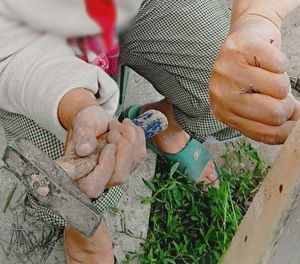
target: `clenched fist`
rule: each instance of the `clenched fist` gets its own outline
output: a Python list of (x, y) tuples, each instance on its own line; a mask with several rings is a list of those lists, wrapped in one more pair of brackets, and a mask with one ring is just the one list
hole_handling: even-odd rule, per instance
[(210, 83), (210, 89), (209, 91), (212, 111), (219, 120), (249, 137), (256, 140), (271, 144), (283, 143), (292, 129), (299, 114), (299, 104), (291, 93), (289, 78), (286, 72), (287, 68), (287, 58), (281, 50), (281, 34), (279, 28), (271, 21), (264, 17), (256, 15), (247, 15), (237, 19), (233, 24), (228, 37), (221, 48), (219, 56), (215, 62)]
[(74, 152), (79, 156), (88, 156), (96, 149), (96, 138), (108, 130), (107, 139), (108, 143), (102, 150), (97, 164), (93, 171), (86, 176), (76, 181), (82, 191), (86, 193), (90, 198), (96, 198), (102, 193), (105, 187), (111, 187), (127, 183), (129, 175), (146, 155), (146, 149), (145, 138), (143, 130), (135, 125), (127, 118), (121, 123), (116, 120), (111, 120), (100, 106), (90, 106), (83, 109), (74, 116), (72, 124), (69, 130), (68, 139), (66, 146), (66, 153), (70, 152)]

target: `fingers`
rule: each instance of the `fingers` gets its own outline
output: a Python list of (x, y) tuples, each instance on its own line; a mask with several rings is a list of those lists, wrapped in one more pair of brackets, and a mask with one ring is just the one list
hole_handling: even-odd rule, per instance
[[(100, 155), (98, 164), (91, 173), (77, 181), (78, 184), (81, 190), (85, 192), (89, 197), (94, 198), (99, 196), (103, 191), (105, 187), (111, 187), (126, 183), (130, 174), (140, 161), (145, 157), (146, 151), (145, 137), (143, 131), (132, 123), (130, 120), (126, 120), (121, 123), (117, 121), (111, 121), (109, 125), (109, 131), (107, 135), (107, 140), (109, 144), (103, 149)], [(82, 155), (88, 153), (89, 148), (83, 148), (86, 143), (91, 145), (95, 143), (92, 141), (97, 139), (93, 136), (92, 128), (79, 126), (79, 128), (74, 127), (73, 137), (69, 144), (71, 149), (75, 147), (77, 152), (78, 152)]]
[(108, 142), (115, 144), (117, 146), (116, 159), (116, 164), (113, 176), (107, 184), (107, 187), (111, 187), (117, 185), (123, 184), (127, 179), (129, 175), (137, 166), (140, 162), (146, 155), (146, 148), (144, 132), (143, 133), (142, 129), (134, 125), (129, 119), (125, 119), (122, 123), (115, 121), (111, 121), (109, 124), (109, 128), (110, 130), (107, 137)]
[(260, 43), (256, 42), (247, 42), (245, 50), (246, 50), (245, 57), (247, 64), (264, 69), (269, 72), (280, 74), (286, 73), (288, 66), (288, 60), (285, 54), (281, 51), (279, 47), (277, 47), (272, 43), (268, 43), (261, 41)]
[(129, 127), (127, 128), (129, 129), (124, 129), (124, 130), (120, 132), (122, 133), (124, 137), (129, 138), (129, 140), (132, 144), (134, 142), (138, 144), (140, 152), (139, 150), (140, 155), (135, 159), (134, 160), (135, 163), (133, 167), (135, 168), (146, 155), (146, 140), (145, 135), (143, 129), (135, 125), (130, 119), (127, 118), (123, 120), (122, 124)]
[(296, 121), (288, 121), (283, 124), (279, 126), (271, 126), (267, 125), (238, 116), (233, 114), (234, 115), (230, 115), (225, 123), (228, 122), (227, 124), (239, 131), (248, 137), (258, 141), (263, 142), (267, 144), (280, 144), (284, 143), (286, 139), (295, 126)]
[(130, 125), (131, 124), (126, 123), (125, 119), (122, 123), (120, 123), (115, 120), (109, 123), (109, 130), (112, 131), (116, 131), (124, 137), (130, 142), (134, 142), (137, 135), (138, 128)]
[(112, 175), (113, 175), (116, 161), (116, 146), (113, 144), (109, 144), (104, 147), (101, 153), (97, 165), (91, 173), (77, 181), (79, 188), (87, 194), (91, 198), (97, 198), (104, 190), (108, 182)]
[[(287, 67), (287, 59), (280, 49), (280, 41), (281, 37), (280, 32), (274, 24), (263, 18), (258, 18), (254, 16), (250, 16), (243, 19), (236, 20), (234, 25), (231, 29), (230, 33), (220, 50), (219, 56), (215, 63), (212, 73), (209, 92), (212, 111), (218, 119), (224, 123), (234, 128), (249, 137), (270, 144), (283, 143), (295, 124), (295, 120), (300, 114), (300, 107), (295, 101), (290, 93), (290, 82), (286, 73)], [(251, 90), (255, 92), (251, 94), (246, 93)]]
[(238, 91), (243, 89), (244, 90), (252, 89), (253, 88), (259, 92), (273, 97), (279, 99), (285, 98), (290, 91), (291, 87), (288, 75), (285, 73), (273, 73), (261, 68), (249, 65), (246, 61), (241, 61), (238, 63), (232, 60), (225, 66), (222, 60), (224, 59), (220, 59), (215, 62), (213, 73), (221, 76), (235, 83)]
[[(257, 31), (262, 31), (265, 29), (250, 29), (250, 32), (236, 32), (228, 37), (221, 49), (219, 57), (215, 63), (213, 71), (235, 82), (239, 89), (244, 89), (246, 90), (252, 87), (261, 93), (280, 99), (285, 98), (290, 91), (290, 84), (288, 76), (286, 73), (288, 64), (286, 56), (280, 49), (280, 47), (270, 43), (270, 40), (266, 41), (261, 35), (263, 33)], [(253, 37), (249, 35), (253, 33)]]
[(231, 99), (233, 102), (229, 107), (232, 111), (234, 113), (245, 118), (255, 121), (263, 123), (267, 125), (275, 126), (280, 125), (290, 119), (294, 112), (294, 103), (292, 97), (288, 96), (284, 99), (280, 100), (275, 99), (267, 95), (261, 94), (243, 94), (237, 93), (233, 95)]
[(123, 137), (128, 141), (130, 145), (134, 148), (132, 170), (133, 170), (137, 167), (140, 162), (140, 161), (144, 159), (146, 155), (146, 141), (145, 137), (144, 132), (141, 128), (132, 123), (133, 122), (129, 119), (124, 119), (122, 123), (120, 123), (115, 120), (114, 120), (109, 123), (109, 127), (110, 131), (108, 134), (108, 142), (114, 143), (118, 145), (119, 141)]
[(235, 85), (227, 79), (217, 74), (213, 73), (210, 85), (210, 98), (212, 111), (217, 118), (224, 123), (234, 128), (250, 138), (270, 144), (276, 144), (283, 143), (294, 126), (294, 120), (298, 119), (300, 112), (300, 105), (290, 93), (285, 99), (279, 100), (263, 94), (240, 94), (239, 90)]
[(210, 85), (210, 90), (209, 92), (211, 104), (211, 108), (216, 117), (223, 121), (229, 113), (233, 112), (235, 114), (251, 120), (263, 123), (267, 125), (281, 125), (293, 115), (295, 104), (293, 97), (289, 94), (285, 99), (277, 99), (267, 95), (259, 93), (249, 94), (248, 93), (242, 94), (234, 82), (230, 81), (226, 78), (217, 74), (213, 73)]
[(253, 88), (259, 92), (273, 97), (279, 99), (285, 98), (291, 89), (291, 85), (287, 73), (279, 74), (270, 72), (266, 70), (253, 66), (245, 65), (240, 67), (235, 77), (235, 81), (239, 86), (239, 87), (244, 89)]
[(116, 155), (116, 162), (113, 175), (112, 176), (107, 183), (106, 187), (111, 187), (119, 185), (121, 185), (127, 182), (129, 176), (132, 170), (133, 159), (131, 146), (128, 142), (124, 140), (125, 141), (121, 140), (118, 144)]

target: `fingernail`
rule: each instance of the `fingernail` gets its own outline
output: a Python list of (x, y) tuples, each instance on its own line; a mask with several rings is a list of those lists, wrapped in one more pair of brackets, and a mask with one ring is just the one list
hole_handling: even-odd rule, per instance
[(76, 154), (79, 156), (87, 156), (89, 155), (95, 150), (96, 146), (96, 138), (95, 140), (91, 140), (87, 142), (82, 143), (78, 143), (76, 146)]

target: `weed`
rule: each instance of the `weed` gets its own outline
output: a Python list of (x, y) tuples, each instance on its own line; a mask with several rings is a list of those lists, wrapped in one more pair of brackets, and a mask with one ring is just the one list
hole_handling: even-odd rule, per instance
[(3, 210), (3, 213), (5, 213), (9, 206), (12, 199), (17, 188), (17, 183), (15, 183), (13, 187), (8, 194), (8, 196), (7, 196)]
[(145, 185), (153, 191), (152, 197), (142, 197), (142, 203), (152, 203), (150, 222), (147, 240), (144, 245), (144, 253), (136, 254), (141, 264), (158, 263), (166, 264), (183, 263), (219, 263), (237, 229), (239, 224), (268, 170), (268, 165), (261, 160), (256, 150), (245, 140), (239, 143), (226, 145), (226, 152), (223, 157), (225, 165), (221, 167), (221, 179), (220, 189), (210, 188), (205, 192), (202, 184), (195, 184), (177, 170), (178, 164), (173, 165), (170, 171), (166, 173), (166, 166), (162, 165), (160, 171), (153, 181), (144, 180)]

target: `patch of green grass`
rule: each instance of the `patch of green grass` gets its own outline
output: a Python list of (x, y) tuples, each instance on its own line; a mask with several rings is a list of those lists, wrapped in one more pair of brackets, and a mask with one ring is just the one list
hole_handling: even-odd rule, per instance
[(221, 181), (219, 189), (211, 188), (206, 192), (201, 184), (197, 185), (189, 180), (177, 170), (178, 164), (174, 165), (169, 172), (158, 173), (153, 181), (143, 181), (153, 192), (152, 197), (143, 197), (142, 202), (152, 204), (148, 236), (144, 246), (144, 253), (136, 256), (142, 264), (158, 263), (169, 264), (180, 263), (219, 263), (237, 229), (239, 224), (268, 170), (268, 165), (261, 160), (256, 151), (248, 142), (244, 141), (235, 145), (226, 145), (226, 152), (223, 157), (224, 165), (221, 169)]

